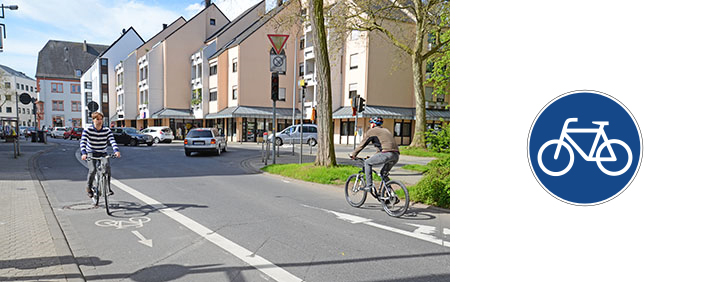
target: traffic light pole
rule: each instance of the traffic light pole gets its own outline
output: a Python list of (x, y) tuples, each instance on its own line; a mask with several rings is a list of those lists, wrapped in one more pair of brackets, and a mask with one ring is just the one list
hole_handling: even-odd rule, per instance
[(20, 135), (19, 128), (19, 97), (16, 90), (15, 95), (16, 93), (16, 126), (15, 133), (16, 131), (15, 142), (15, 146), (14, 157), (17, 158), (17, 156), (20, 156), (20, 144), (19, 139)]
[(276, 144), (275, 139), (277, 138), (276, 133), (277, 122), (276, 113), (276, 100), (273, 100), (273, 129), (272, 127), (273, 133), (273, 137), (271, 141), (272, 142), (273, 150), (272, 152), (273, 156), (273, 164), (277, 163), (276, 162)]

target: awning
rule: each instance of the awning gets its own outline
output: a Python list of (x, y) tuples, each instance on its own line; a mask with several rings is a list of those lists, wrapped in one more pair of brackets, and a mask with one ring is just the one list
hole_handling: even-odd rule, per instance
[[(206, 119), (227, 118), (237, 117), (250, 118), (273, 118), (273, 111), (272, 107), (263, 107), (241, 106), (235, 106), (233, 107), (228, 107), (217, 113), (212, 113), (205, 116)], [(293, 109), (289, 108), (276, 108), (276, 117), (282, 119), (293, 119)], [(295, 118), (300, 118), (300, 113), (299, 109), (295, 109)]]
[(178, 119), (195, 119), (195, 118), (190, 109), (175, 109), (165, 108), (153, 114), (152, 114), (150, 118), (157, 119), (171, 118)]
[[(359, 118), (368, 117), (373, 117), (377, 116), (392, 119), (406, 119), (415, 120), (415, 109), (413, 108), (390, 107), (386, 106), (366, 106), (364, 111), (358, 114)], [(438, 120), (442, 118), (444, 120), (449, 121), (450, 117), (450, 110), (436, 110), (426, 109), (426, 120)], [(351, 107), (341, 107), (333, 113), (333, 119), (348, 118), (354, 118)]]

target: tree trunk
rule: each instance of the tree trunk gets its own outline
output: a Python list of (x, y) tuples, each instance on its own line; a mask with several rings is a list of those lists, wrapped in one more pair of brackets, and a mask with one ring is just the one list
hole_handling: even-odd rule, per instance
[(426, 116), (424, 87), (423, 58), (422, 53), (424, 46), (425, 30), (424, 15), (420, 11), (419, 7), (422, 7), (422, 2), (415, 0), (416, 11), (415, 40), (413, 47), (413, 52), (411, 56), (413, 71), (413, 77), (415, 100), (415, 126), (414, 135), (410, 147), (422, 148), (426, 148), (425, 136), (426, 120)]
[(327, 167), (336, 165), (336, 161), (333, 138), (334, 128), (332, 118), (332, 108), (331, 79), (329, 57), (327, 45), (327, 37), (324, 20), (323, 0), (310, 0), (311, 23), (313, 31), (313, 40), (315, 44), (316, 64), (316, 75), (318, 99), (317, 104), (317, 113), (316, 120), (318, 127), (318, 149), (315, 162), (315, 166), (323, 166)]

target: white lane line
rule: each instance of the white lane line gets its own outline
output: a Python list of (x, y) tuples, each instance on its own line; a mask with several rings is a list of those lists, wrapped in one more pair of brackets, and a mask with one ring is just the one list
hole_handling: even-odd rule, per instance
[(204, 226), (157, 201), (143, 194), (127, 185), (113, 178), (110, 183), (121, 189), (149, 205), (157, 209), (161, 212), (209, 241), (271, 277), (277, 281), (302, 281), (302, 280), (283, 269), (275, 265), (269, 261), (224, 237)]
[[(324, 211), (328, 213), (334, 214), (337, 218), (350, 223), (353, 224), (361, 223), (367, 225), (392, 232), (422, 240), (443, 246), (450, 247), (450, 242), (440, 239), (428, 234), (424, 234), (419, 232), (411, 232), (379, 224), (374, 222), (370, 219), (365, 218), (349, 214), (342, 213), (325, 209), (310, 206), (302, 204), (303, 206)], [(409, 224), (414, 226), (414, 224)], [(415, 231), (420, 231), (419, 229)], [(427, 229), (422, 230), (426, 231)]]

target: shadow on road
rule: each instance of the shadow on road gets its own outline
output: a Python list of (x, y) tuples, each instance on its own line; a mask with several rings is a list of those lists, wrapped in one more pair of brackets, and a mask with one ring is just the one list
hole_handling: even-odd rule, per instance
[(120, 201), (114, 202), (110, 201), (111, 214), (109, 214), (113, 217), (122, 218), (130, 218), (140, 216), (146, 216), (152, 213), (159, 212), (160, 209), (168, 208), (177, 211), (181, 211), (190, 208), (209, 208), (205, 205), (187, 204), (181, 204), (165, 203), (162, 205), (147, 205), (149, 204), (142, 205), (138, 203), (134, 202)]

